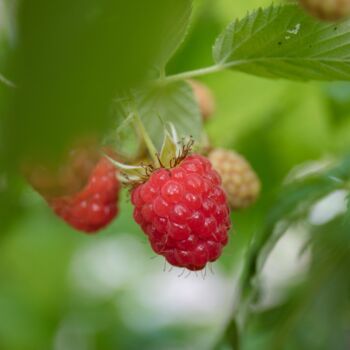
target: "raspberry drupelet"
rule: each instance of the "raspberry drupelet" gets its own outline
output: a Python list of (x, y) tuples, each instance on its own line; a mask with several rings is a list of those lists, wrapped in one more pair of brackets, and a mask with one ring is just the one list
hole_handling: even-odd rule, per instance
[(132, 190), (131, 199), (134, 209), (134, 219), (142, 228), (148, 237), (154, 252), (165, 257), (170, 264), (179, 267), (183, 267), (194, 271), (203, 269), (207, 263), (217, 260), (228, 241), (228, 231), (230, 227), (230, 219), (227, 198), (221, 186), (221, 179), (217, 172), (213, 169), (209, 160), (202, 156), (195, 154), (186, 157), (176, 166), (170, 169), (162, 168), (155, 170), (149, 177), (147, 181), (137, 186)]

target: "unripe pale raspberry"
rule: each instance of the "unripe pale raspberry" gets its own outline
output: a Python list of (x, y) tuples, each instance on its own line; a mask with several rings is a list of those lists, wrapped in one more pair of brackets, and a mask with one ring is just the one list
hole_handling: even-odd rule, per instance
[(208, 120), (211, 117), (215, 110), (215, 102), (214, 97), (210, 89), (205, 85), (197, 81), (193, 80), (189, 80), (188, 82), (191, 86), (193, 90), (194, 95), (197, 101), (202, 117), (204, 121)]
[(313, 16), (319, 19), (329, 21), (334, 21), (342, 19), (350, 16), (350, 0), (299, 0), (302, 6)]
[(190, 270), (202, 270), (208, 262), (215, 261), (222, 254), (222, 249), (228, 242), (228, 231), (230, 227), (229, 207), (226, 196), (221, 186), (221, 179), (208, 160), (200, 155), (192, 155), (186, 157), (176, 166), (172, 168), (161, 168), (154, 171), (145, 182), (135, 187), (131, 194), (131, 200), (134, 207), (134, 218), (146, 234), (155, 253), (162, 255), (172, 265), (186, 268)]
[(214, 169), (219, 173), (222, 179), (222, 185), (228, 197), (229, 203), (233, 209), (242, 209), (247, 207), (253, 203), (257, 198), (259, 194), (261, 185), (259, 180), (256, 174), (246, 159), (234, 151), (222, 149), (214, 149), (209, 153), (208, 157), (212, 164)]

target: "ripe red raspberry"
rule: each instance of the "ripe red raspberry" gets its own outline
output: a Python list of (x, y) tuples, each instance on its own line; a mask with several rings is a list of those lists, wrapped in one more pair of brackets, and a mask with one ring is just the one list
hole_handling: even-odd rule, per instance
[(179, 165), (171, 169), (161, 168), (154, 171), (147, 181), (133, 189), (131, 199), (134, 206), (134, 219), (142, 228), (147, 235), (155, 253), (163, 255), (170, 264), (179, 267), (184, 267), (190, 270), (202, 270), (208, 262), (215, 261), (221, 255), (222, 249), (228, 242), (228, 231), (230, 227), (229, 209), (226, 196), (221, 186), (221, 179), (217, 172), (213, 170), (210, 162), (205, 158), (199, 155), (192, 155), (186, 157)]
[(109, 160), (102, 158), (93, 169), (86, 185), (81, 191), (76, 194), (46, 199), (56, 214), (65, 220), (69, 224), (76, 229), (90, 233), (97, 231), (109, 224), (118, 213), (117, 200), (118, 200), (120, 187), (118, 179), (116, 177), (116, 170)]

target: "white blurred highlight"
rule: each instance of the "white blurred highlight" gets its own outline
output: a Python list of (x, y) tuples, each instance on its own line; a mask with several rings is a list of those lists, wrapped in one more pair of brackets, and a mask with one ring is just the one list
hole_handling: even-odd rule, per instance
[(311, 210), (309, 216), (309, 221), (314, 225), (322, 225), (334, 219), (338, 216), (346, 212), (347, 208), (347, 197), (349, 194), (349, 192), (345, 190), (338, 190), (331, 193), (316, 203)]
[(135, 330), (144, 331), (179, 322), (184, 323), (203, 325), (209, 325), (225, 319), (235, 288), (235, 282), (223, 275), (217, 265), (213, 266), (213, 272), (207, 267), (205, 272), (190, 273), (173, 267), (169, 272), (170, 264), (164, 272), (164, 258), (158, 257), (152, 259), (151, 249), (143, 247), (142, 242), (131, 235), (123, 234), (116, 237), (99, 239), (90, 243), (78, 251), (73, 259), (71, 269), (71, 284), (77, 294), (97, 300), (112, 298), (117, 291), (127, 292), (127, 297), (123, 303), (119, 294), (115, 298), (115, 304), (127, 325)]
[(304, 277), (311, 258), (310, 252), (308, 249), (304, 250), (308, 237), (306, 228), (302, 225), (297, 225), (288, 229), (286, 232), (277, 243), (268, 257), (264, 266), (260, 277), (261, 279), (263, 290), (263, 297), (260, 307), (265, 308), (275, 305), (283, 299), (285, 290), (289, 286), (298, 281), (303, 277)]

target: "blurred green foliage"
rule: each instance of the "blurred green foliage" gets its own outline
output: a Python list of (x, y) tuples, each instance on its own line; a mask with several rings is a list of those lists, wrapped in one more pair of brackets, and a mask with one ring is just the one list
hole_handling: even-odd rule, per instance
[(11, 161), (15, 157), (21, 159), (28, 155), (52, 157), (79, 135), (100, 134), (110, 126), (111, 118), (109, 111), (111, 101), (118, 90), (128, 88), (145, 79), (146, 71), (157, 57), (161, 55), (163, 36), (169, 29), (169, 24), (182, 8), (191, 2), (187, 0), (176, 1), (172, 0), (163, 1), (153, 0), (145, 2), (133, 1), (124, 2), (107, 0), (99, 1), (55, 1), (33, 0), (19, 2), (17, 19), (16, 42), (5, 72), (19, 87), (13, 91), (5, 116), (6, 148), (12, 152), (6, 154)]
[[(19, 9), (19, 23), (18, 32), (2, 38), (0, 47), (9, 51), (0, 52), (0, 72), (14, 81), (21, 89), (10, 90), (1, 84), (0, 149), (1, 160), (0, 191), (1, 228), (0, 247), (0, 349), (9, 350), (53, 349), (58, 350), (163, 349), (210, 349), (224, 333), (229, 335), (218, 346), (222, 349), (230, 349), (233, 342), (240, 343), (242, 349), (252, 350), (259, 349), (347, 349), (349, 345), (349, 222), (347, 213), (324, 225), (316, 226), (307, 222), (308, 211), (303, 211), (302, 220), (309, 227), (312, 258), (307, 276), (297, 285), (287, 286), (283, 300), (268, 308), (253, 312), (240, 340), (235, 339), (235, 328), (230, 322), (227, 334), (223, 322), (231, 317), (231, 300), (227, 301), (226, 313), (206, 321), (204, 325), (192, 319), (170, 319), (170, 313), (165, 316), (157, 309), (147, 309), (145, 300), (136, 299), (134, 292), (152, 282), (152, 276), (162, 271), (163, 261), (147, 259), (153, 255), (141, 232), (131, 219), (133, 210), (124, 192), (119, 217), (111, 226), (97, 236), (89, 237), (73, 231), (53, 215), (40, 197), (29, 188), (17, 174), (3, 175), (5, 164), (19, 158), (29, 150), (42, 151), (47, 154), (61, 150), (74, 135), (106, 130), (113, 122), (109, 110), (109, 103), (117, 90), (143, 80), (148, 66), (160, 51), (163, 29), (177, 11), (168, 11), (169, 1), (50, 1), (37, 0), (23, 2)], [(249, 159), (261, 178), (264, 189), (259, 202), (249, 210), (232, 214), (234, 232), (222, 258), (214, 267), (233, 291), (233, 277), (244, 262), (254, 233), (262, 231), (276, 195), (288, 197), (288, 192), (280, 191), (284, 180), (294, 166), (329, 156), (340, 158), (349, 150), (350, 142), (349, 98), (343, 85), (273, 81), (234, 72), (223, 72), (201, 78), (215, 93), (217, 111), (206, 127), (213, 145), (236, 149)], [(210, 65), (212, 43), (229, 21), (258, 6), (269, 5), (269, 1), (196, 0), (188, 36), (167, 67), (167, 73), (176, 73)], [(94, 285), (95, 280), (85, 276), (85, 280), (76, 282), (77, 276), (84, 277), (84, 264), (77, 262), (85, 251), (101, 244), (109, 244), (124, 237), (127, 244), (123, 248), (130, 259), (123, 262), (119, 272), (131, 277), (111, 291), (97, 296), (78, 286), (78, 282)], [(322, 176), (307, 188), (314, 197), (292, 186), (296, 207), (306, 198), (312, 200), (310, 206), (323, 195), (335, 189)], [(108, 261), (102, 260), (98, 276), (109, 269)], [(3, 34), (7, 35), (8, 26), (0, 23)], [(186, 279), (178, 279), (179, 290), (185, 283)], [(153, 300), (161, 299), (161, 295), (153, 295)], [(112, 285), (117, 276), (110, 275)], [(163, 316), (167, 322), (157, 324)]]

